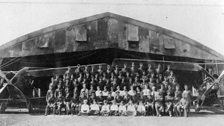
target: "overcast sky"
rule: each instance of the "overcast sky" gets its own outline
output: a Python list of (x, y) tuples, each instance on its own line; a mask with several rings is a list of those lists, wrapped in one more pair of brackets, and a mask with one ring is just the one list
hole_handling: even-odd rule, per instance
[(160, 26), (179, 33), (189, 37), (211, 48), (224, 55), (224, 0), (116, 0), (53, 0), (32, 0), (32, 2), (28, 2), (31, 0), (0, 0), (0, 45), (21, 36), (48, 26), (88, 16), (105, 12), (110, 12), (126, 16), (145, 22)]

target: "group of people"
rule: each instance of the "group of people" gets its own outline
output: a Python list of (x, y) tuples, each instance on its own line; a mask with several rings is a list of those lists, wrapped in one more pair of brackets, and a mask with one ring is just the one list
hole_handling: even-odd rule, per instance
[(66, 114), (89, 115), (119, 116), (123, 115), (124, 116), (146, 116), (150, 115), (155, 116), (162, 116), (166, 115), (171, 116), (188, 116), (190, 104), (191, 104), (191, 92), (188, 88), (188, 85), (184, 85), (184, 90), (181, 90), (181, 85), (177, 83), (177, 79), (170, 65), (165, 65), (166, 69), (162, 68), (161, 64), (156, 65), (139, 63), (137, 66), (135, 62), (129, 64), (125, 63), (121, 66), (115, 65), (105, 65), (107, 66), (100, 65), (94, 66), (96, 65), (80, 67), (79, 65), (73, 70), (69, 67), (63, 76), (57, 75), (51, 78), (51, 82), (49, 85), (49, 89), (46, 95), (47, 107), (46, 105), (45, 115), (47, 115), (51, 112), (54, 114), (60, 114), (63, 112)]

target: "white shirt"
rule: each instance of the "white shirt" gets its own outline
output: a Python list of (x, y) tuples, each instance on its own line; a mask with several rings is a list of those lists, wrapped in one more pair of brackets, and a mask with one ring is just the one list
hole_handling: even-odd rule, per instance
[(118, 107), (119, 106), (115, 105), (112, 104), (110, 108), (112, 111), (118, 111)]
[(108, 91), (103, 91), (102, 94), (104, 96), (108, 96), (109, 91), (108, 93)]
[(133, 90), (131, 90), (127, 93), (131, 96), (134, 96), (135, 95), (135, 91)]
[(135, 106), (133, 105), (128, 105), (127, 110), (128, 111), (136, 111)]
[(141, 105), (138, 105), (137, 110), (139, 112), (145, 112), (146, 110), (145, 111), (145, 106)]
[(96, 104), (91, 104), (90, 107), (91, 110), (100, 110), (98, 105)]
[(120, 92), (120, 96), (124, 96), (126, 94), (125, 91), (121, 90)]
[(95, 92), (96, 96), (100, 96), (100, 95), (102, 91), (100, 90), (98, 90)]
[(113, 97), (117, 96), (116, 95), (115, 91), (114, 93), (113, 91), (111, 95), (113, 96), (111, 97)]
[(150, 95), (150, 90), (148, 89), (143, 89), (142, 93), (143, 91), (143, 96), (146, 96)]
[(101, 109), (101, 111), (104, 111), (109, 112), (110, 110), (109, 105), (103, 105)]
[(89, 112), (89, 105), (85, 104), (84, 103), (81, 107), (81, 112)]
[(124, 105), (120, 105), (119, 108), (119, 112), (126, 112), (127, 110), (126, 106)]

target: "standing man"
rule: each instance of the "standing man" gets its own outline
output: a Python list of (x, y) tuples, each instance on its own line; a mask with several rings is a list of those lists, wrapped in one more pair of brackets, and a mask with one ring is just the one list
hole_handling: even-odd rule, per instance
[(54, 115), (55, 113), (55, 101), (54, 94), (52, 88), (52, 86), (49, 86), (49, 90), (47, 91), (46, 98), (47, 105), (45, 111), (45, 116), (47, 116), (49, 112), (49, 110), (53, 109), (52, 110)]
[(190, 106), (192, 94), (190, 90), (188, 89), (188, 85), (184, 85), (184, 89), (185, 89), (182, 94), (182, 98), (185, 100), (186, 104), (184, 106), (184, 116), (187, 117), (188, 117), (188, 115), (190, 111)]

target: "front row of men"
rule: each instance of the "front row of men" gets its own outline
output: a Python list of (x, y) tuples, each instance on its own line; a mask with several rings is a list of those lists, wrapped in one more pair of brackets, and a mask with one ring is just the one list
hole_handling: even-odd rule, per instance
[(161, 115), (167, 114), (170, 116), (180, 116), (184, 114), (184, 116), (188, 116), (189, 108), (191, 100), (190, 97), (190, 93), (187, 86), (185, 86), (185, 89), (182, 94), (182, 98), (177, 99), (176, 101), (168, 92), (165, 98), (165, 103), (164, 100), (163, 95), (159, 91), (154, 94), (154, 98), (153, 102), (149, 97), (143, 100), (139, 100), (136, 104), (134, 104), (132, 99), (128, 100), (130, 101), (126, 103), (123, 102), (125, 101), (116, 102), (116, 100), (109, 101), (105, 100), (99, 103), (93, 99), (88, 105), (88, 101), (89, 100), (85, 99), (80, 103), (78, 101), (75, 96), (72, 101), (68, 101), (63, 97), (62, 92), (59, 92), (58, 96), (55, 100), (54, 95), (55, 94), (51, 91), (50, 90), (47, 94), (47, 104), (45, 112), (45, 115), (47, 115), (51, 109), (53, 112), (53, 114), (61, 114), (63, 108), (66, 114), (72, 113), (70, 114), (87, 115), (113, 115), (117, 116), (120, 115), (131, 115), (135, 116), (142, 115), (140, 116), (150, 115), (163, 116)]

